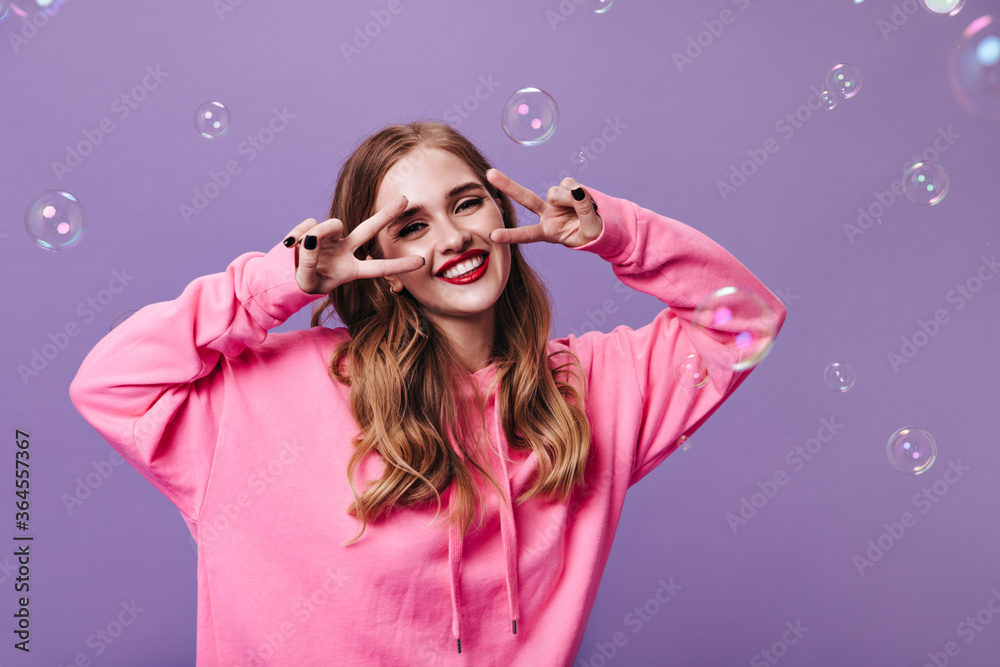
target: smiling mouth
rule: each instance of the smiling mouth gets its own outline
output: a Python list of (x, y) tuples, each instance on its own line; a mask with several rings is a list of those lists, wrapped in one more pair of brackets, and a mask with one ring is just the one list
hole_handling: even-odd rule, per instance
[(461, 277), (474, 271), (484, 264), (485, 260), (485, 255), (478, 255), (447, 270), (441, 274), (441, 277), (451, 279)]
[(442, 277), (449, 276), (449, 278), (454, 278), (475, 269), (484, 262), (489, 253), (488, 252), (479, 250), (474, 252), (464, 260), (456, 263), (437, 273), (437, 277)]
[(453, 284), (464, 284), (476, 281), (482, 277), (485, 273), (489, 263), (489, 254), (477, 256), (452, 268), (443, 275), (438, 276), (440, 279)]

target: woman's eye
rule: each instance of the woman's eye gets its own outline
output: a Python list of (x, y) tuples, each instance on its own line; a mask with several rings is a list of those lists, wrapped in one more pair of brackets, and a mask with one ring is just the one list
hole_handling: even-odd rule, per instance
[(458, 210), (462, 210), (465, 209), (467, 204), (473, 206), (477, 206), (483, 203), (483, 198), (475, 198), (467, 200), (458, 206)]
[[(476, 198), (472, 199), (469, 199), (463, 202), (459, 205), (457, 210), (461, 211), (472, 207), (481, 205), (484, 201), (483, 198)], [(425, 223), (413, 223), (402, 228), (397, 235), (397, 238), (405, 237)]]

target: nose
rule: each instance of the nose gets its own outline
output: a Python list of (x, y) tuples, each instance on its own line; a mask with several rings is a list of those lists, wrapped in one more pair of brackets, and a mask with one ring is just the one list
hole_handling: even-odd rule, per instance
[(440, 233), (441, 246), (443, 250), (453, 250), (457, 252), (462, 250), (461, 249), (472, 239), (472, 232), (460, 224), (456, 224), (450, 216), (445, 215), (441, 220), (438, 225)]

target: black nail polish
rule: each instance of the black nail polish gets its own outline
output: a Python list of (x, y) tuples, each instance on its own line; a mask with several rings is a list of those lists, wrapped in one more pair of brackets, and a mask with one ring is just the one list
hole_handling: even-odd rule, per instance
[(290, 236), (284, 240), (283, 243), (286, 247), (290, 247), (295, 244), (295, 240), (293, 236)]
[(304, 242), (303, 247), (307, 250), (315, 250), (317, 243), (317, 238), (313, 235), (307, 235)]
[(582, 186), (572, 190), (572, 195), (576, 201), (582, 201), (585, 197), (585, 193)]

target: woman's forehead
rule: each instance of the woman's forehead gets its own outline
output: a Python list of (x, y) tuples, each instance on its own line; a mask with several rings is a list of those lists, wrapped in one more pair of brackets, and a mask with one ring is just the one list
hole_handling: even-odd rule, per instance
[(434, 148), (418, 147), (400, 158), (386, 173), (379, 187), (376, 198), (382, 201), (403, 194), (409, 198), (428, 197), (440, 197), (454, 187), (470, 180), (479, 181), (470, 166), (457, 156), (445, 150)]

